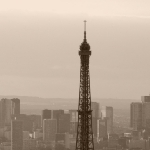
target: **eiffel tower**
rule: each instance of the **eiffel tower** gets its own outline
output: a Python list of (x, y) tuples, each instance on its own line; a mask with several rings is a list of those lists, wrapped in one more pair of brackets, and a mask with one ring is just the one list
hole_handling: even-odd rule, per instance
[(92, 125), (92, 119), (91, 100), (90, 83), (89, 64), (89, 58), (91, 54), (90, 47), (91, 46), (87, 43), (86, 34), (86, 21), (84, 21), (84, 37), (83, 41), (80, 46), (80, 49), (79, 54), (81, 62), (80, 65), (80, 82), (79, 95), (78, 114), (78, 124), (77, 129), (76, 146), (76, 150), (94, 150), (93, 134)]

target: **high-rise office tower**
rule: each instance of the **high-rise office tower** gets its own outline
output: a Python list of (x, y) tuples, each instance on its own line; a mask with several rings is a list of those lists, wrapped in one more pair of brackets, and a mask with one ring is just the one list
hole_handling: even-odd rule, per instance
[(61, 116), (59, 115), (62, 115), (64, 114), (64, 110), (52, 110), (52, 117), (53, 119), (57, 119)]
[(22, 121), (14, 120), (11, 122), (11, 150), (22, 150), (23, 148), (23, 125)]
[(42, 110), (42, 116), (41, 120), (42, 118), (41, 123), (43, 127), (43, 120), (46, 119), (51, 119), (52, 117), (52, 110), (44, 109), (46, 110)]
[(143, 128), (150, 128), (150, 96), (142, 96), (141, 100), (142, 98), (142, 124)]
[(44, 119), (43, 122), (43, 140), (48, 142), (53, 141), (55, 141), (55, 137), (57, 132), (57, 120), (55, 119)]
[(70, 118), (70, 134), (73, 134), (75, 136), (77, 132), (78, 116), (78, 111), (76, 110), (69, 110)]
[(16, 120), (22, 121), (23, 123), (23, 130), (26, 131), (32, 132), (33, 130), (33, 121), (30, 117), (30, 115), (22, 114), (18, 115), (17, 114)]
[(33, 123), (33, 130), (41, 128), (41, 115), (28, 115), (28, 119), (29, 117), (30, 119)]
[(142, 103), (140, 102), (133, 102), (132, 104), (131, 102), (130, 109), (130, 127), (134, 128), (133, 129), (133, 130), (137, 130), (138, 131), (142, 129)]
[(105, 118), (107, 118), (107, 131), (109, 134), (113, 133), (113, 107), (107, 106), (102, 106), (101, 111), (102, 119)]
[(12, 105), (11, 103), (12, 107), (11, 105), (12, 110), (12, 114), (15, 115), (19, 115), (20, 113), (20, 99), (16, 98), (14, 98), (12, 99), (11, 100)]
[(59, 120), (61, 115), (64, 115), (64, 110), (52, 110), (52, 119), (56, 119), (57, 121), (57, 132), (59, 132), (59, 125), (62, 120), (62, 124), (63, 123), (62, 119), (60, 122)]
[(12, 120), (15, 116), (20, 114), (20, 100), (16, 98), (17, 99), (1, 99), (0, 106), (1, 107), (0, 110), (0, 125), (2, 126), (6, 126), (11, 124), (11, 118)]
[(90, 47), (91, 46), (87, 43), (86, 34), (86, 30), (85, 28), (84, 35), (84, 39), (80, 47), (79, 55), (81, 60), (80, 69), (80, 84), (79, 95), (78, 114), (78, 125), (77, 129), (76, 146), (76, 150), (94, 150), (93, 134), (92, 123), (92, 117), (91, 102), (90, 83), (89, 64), (89, 58), (91, 54)]
[(97, 140), (99, 143), (100, 138), (101, 139), (107, 138), (107, 119), (105, 118), (101, 119), (98, 119), (97, 122)]
[(91, 102), (91, 107), (92, 113), (92, 117), (97, 118), (99, 118), (99, 103), (97, 102)]
[(57, 133), (69, 133), (70, 129), (70, 114), (61, 114), (59, 117), (58, 122), (57, 120), (58, 128)]
[(2, 126), (9, 125), (11, 124), (11, 109), (12, 111), (11, 106), (11, 100), (9, 99), (2, 99), (1, 102), (1, 110), (0, 108), (1, 114), (1, 120)]
[(92, 123), (93, 133), (93, 137), (96, 138), (97, 134), (97, 122), (98, 118), (92, 117)]
[(70, 121), (73, 122), (78, 122), (78, 111), (76, 110), (69, 110), (70, 117)]
[(99, 117), (99, 103), (95, 102), (91, 102), (92, 118), (93, 134), (95, 138), (96, 136), (97, 138), (97, 121)]

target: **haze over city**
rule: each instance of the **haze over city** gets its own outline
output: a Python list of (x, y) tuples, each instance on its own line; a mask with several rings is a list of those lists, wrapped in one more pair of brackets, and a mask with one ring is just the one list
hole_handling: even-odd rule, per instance
[(80, 59), (78, 55), (79, 47), (83, 39), (83, 21), (87, 19), (87, 40), (91, 46), (92, 56), (90, 59), (91, 94), (93, 98), (119, 98), (140, 99), (142, 95), (148, 95), (150, 87), (150, 72), (149, 65), (150, 61), (149, 57), (150, 53), (150, 27), (150, 8), (149, 10), (150, 1), (131, 0), (109, 0), (101, 1), (95, 0), (94, 2), (88, 1), (71, 1), (67, 0), (61, 1), (51, 1), (53, 0), (45, 1), (36, 0), (16, 1), (7, 0), (2, 2), (0, 6), (0, 53), (0, 95), (36, 96), (40, 97), (63, 98), (78, 98), (79, 85)]
[(150, 0), (96, 0), (92, 1), (88, 0), (23, 0), (6, 0), (0, 3), (0, 150), (150, 150), (150, 71), (149, 67), (150, 61)]

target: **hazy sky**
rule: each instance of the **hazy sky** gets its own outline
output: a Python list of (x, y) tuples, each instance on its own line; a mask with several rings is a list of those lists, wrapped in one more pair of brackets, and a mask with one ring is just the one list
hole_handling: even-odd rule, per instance
[(0, 95), (20, 95), (46, 97), (71, 98), (77, 98), (79, 94), (80, 59), (78, 53), (80, 44), (83, 40), (83, 20), (87, 19), (87, 39), (91, 47), (92, 54), (90, 58), (91, 95), (95, 98), (132, 98), (139, 99), (143, 95), (149, 95), (150, 91), (150, 0), (92, 0), (12, 0), (1, 1), (0, 6)]

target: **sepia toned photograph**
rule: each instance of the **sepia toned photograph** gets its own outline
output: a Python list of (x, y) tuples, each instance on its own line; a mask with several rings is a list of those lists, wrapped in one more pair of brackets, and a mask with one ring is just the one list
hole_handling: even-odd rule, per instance
[(0, 150), (150, 150), (150, 0), (47, 0), (0, 0)]

